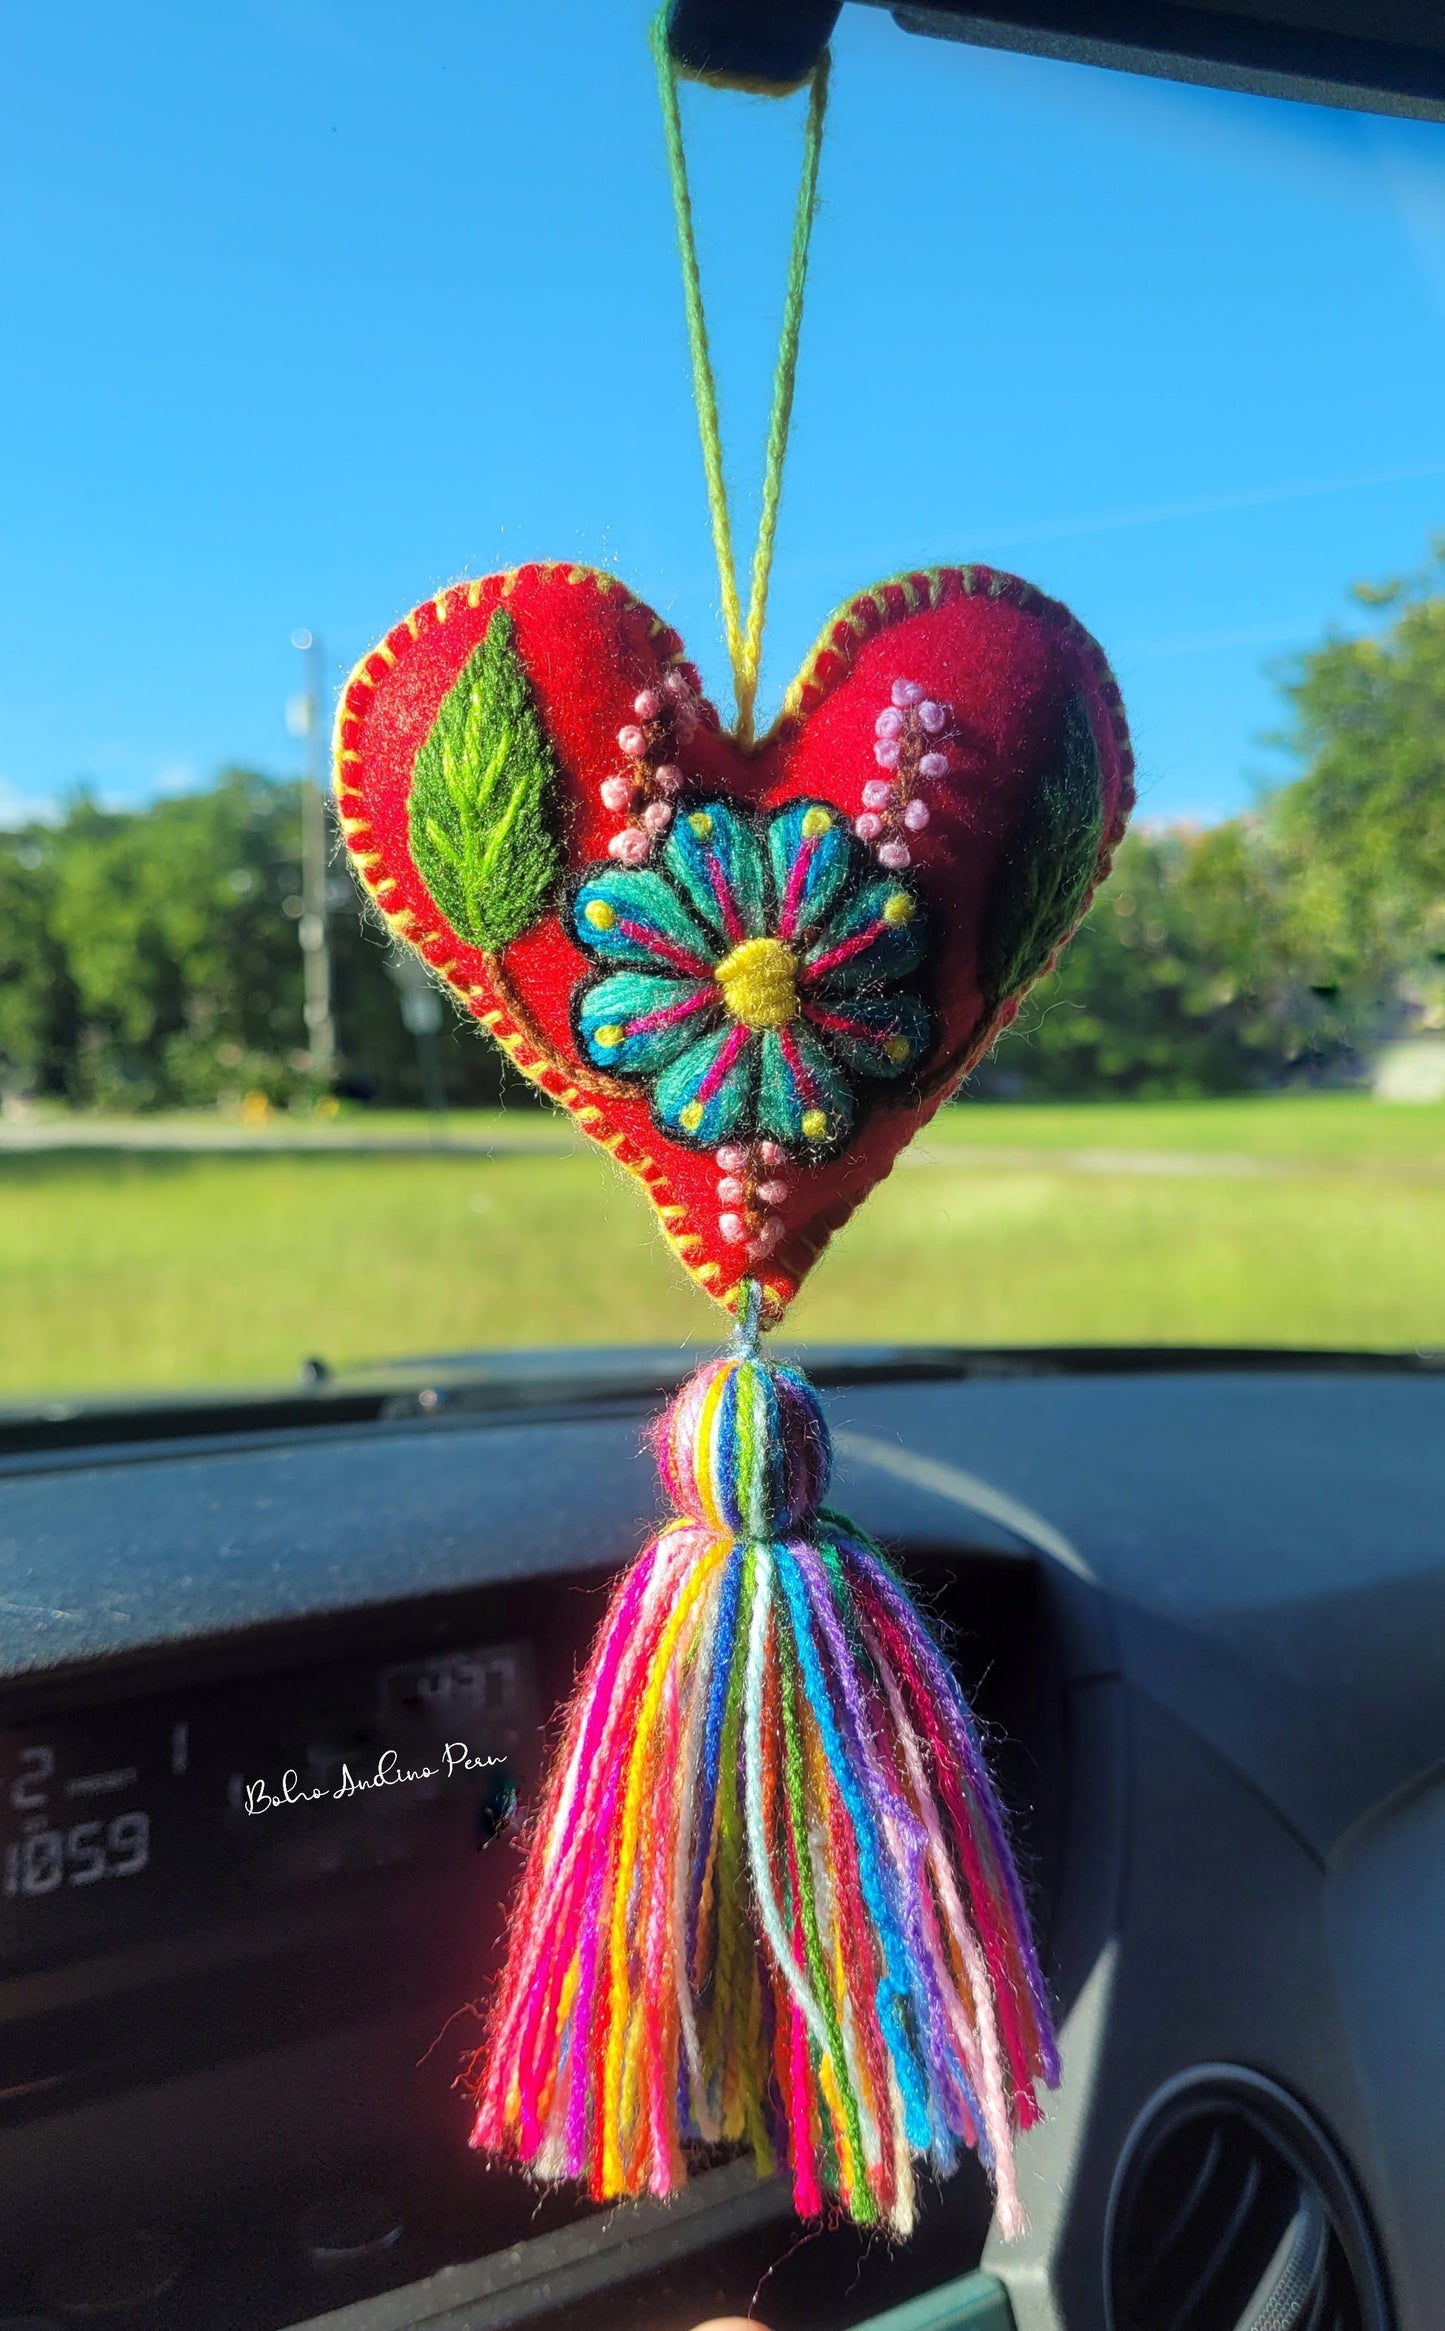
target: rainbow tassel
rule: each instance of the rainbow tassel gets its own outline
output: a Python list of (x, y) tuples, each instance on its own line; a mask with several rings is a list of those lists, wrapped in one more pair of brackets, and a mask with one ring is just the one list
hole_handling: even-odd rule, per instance
[(1036, 2085), (1057, 2081), (1057, 2056), (1017, 1875), (965, 1699), (879, 1547), (823, 1506), (832, 1455), (818, 1396), (799, 1370), (757, 1356), (754, 1327), (738, 1353), (705, 1366), (676, 1397), (657, 1432), (661, 1475), (679, 1513), (621, 1579), (570, 1712), (509, 1926), (514, 1941), (479, 2062), (474, 2146), (518, 2158), (545, 2179), (581, 2178), (595, 2199), (675, 2191), (685, 2180), (688, 2145), (750, 2144), (762, 2175), (786, 2164), (800, 2215), (817, 2216), (835, 2199), (857, 2220), (907, 2234), (915, 2218), (915, 2160), (945, 2174), (974, 2145), (992, 2176), (1002, 2231), (1022, 2229), (1012, 2142), (1038, 2115)]

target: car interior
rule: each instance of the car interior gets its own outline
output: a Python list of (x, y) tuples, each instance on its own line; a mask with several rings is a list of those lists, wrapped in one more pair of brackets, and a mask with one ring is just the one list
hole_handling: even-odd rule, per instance
[[(647, 1424), (688, 1371), (671, 1349), (452, 1354), (316, 1378), (276, 1393), (11, 1404), (0, 1430), (0, 2331), (119, 2325), (137, 2331), (669, 2331), (749, 2312), (781, 2331), (1430, 2331), (1445, 2321), (1445, 2030), (1434, 2020), (1445, 1897), (1445, 1365), (1431, 1352), (813, 1346), (805, 1356), (835, 1434), (837, 1503), (890, 1548), (945, 1642), (990, 1744), (1058, 2015), (1064, 2079), (1018, 2156), (1029, 2232), (1002, 2242), (976, 2160), (927, 2192), (910, 2242), (795, 2222), (789, 2187), (718, 2150), (674, 2199), (601, 2207), (469, 2152), (464, 2066), (506, 1936), (519, 1826), (610, 1585), (656, 1521)], [(895, 8), (899, 40), (970, 42), (1299, 101), (1445, 120), (1445, 18), (1426, 0), (993, 0)], [(669, 37), (685, 68), (793, 80), (814, 63), (840, 10), (816, 0), (676, 0)]]

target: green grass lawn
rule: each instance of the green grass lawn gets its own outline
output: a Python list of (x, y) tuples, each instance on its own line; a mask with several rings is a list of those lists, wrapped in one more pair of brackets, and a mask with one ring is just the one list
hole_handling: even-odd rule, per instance
[[(683, 1278), (634, 1186), (601, 1154), (563, 1139), (554, 1154), (512, 1156), (0, 1154), (0, 1388), (6, 1394), (290, 1380), (307, 1354), (341, 1366), (399, 1354), (501, 1346), (715, 1339), (721, 1315)], [(1384, 1106), (1355, 1095), (1171, 1105), (967, 1106), (946, 1112), (835, 1244), (791, 1314), (800, 1338), (984, 1343), (1185, 1342), (1389, 1347), (1445, 1344), (1445, 1107)]]

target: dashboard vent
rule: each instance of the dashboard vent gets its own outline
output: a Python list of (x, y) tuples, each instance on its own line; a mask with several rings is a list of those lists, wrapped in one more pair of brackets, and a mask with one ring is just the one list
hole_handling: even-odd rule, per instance
[(1388, 2315), (1371, 2232), (1346, 2170), (1328, 2140), (1291, 2096), (1261, 2076), (1236, 2067), (1209, 2065), (1180, 2076), (1155, 2095), (1126, 2141), (1110, 2201), (1105, 2262), (1109, 2331), (1387, 2331)]

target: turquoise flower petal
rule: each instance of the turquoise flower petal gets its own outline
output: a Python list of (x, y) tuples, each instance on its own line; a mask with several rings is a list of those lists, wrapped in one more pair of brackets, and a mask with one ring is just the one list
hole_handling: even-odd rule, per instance
[[(649, 1077), (664, 1069), (716, 1022), (720, 1009), (717, 989), (711, 981), (705, 984), (627, 969), (611, 974), (584, 990), (577, 1009), (577, 1026), (583, 1052), (596, 1065), (619, 1075)], [(677, 1011), (678, 1015), (650, 1028), (638, 1028), (637, 1022)], [(696, 1002), (699, 1009), (678, 1011)]]
[[(719, 955), (725, 955), (742, 937), (764, 936), (772, 927), (773, 906), (763, 855), (753, 828), (740, 814), (720, 802), (706, 802), (676, 816), (661, 861), (699, 923), (707, 929)], [(727, 901), (735, 928), (731, 928), (719, 891)]]
[[(910, 892), (896, 880), (874, 882), (840, 907), (804, 954), (804, 984), (810, 998), (849, 995), (868, 988), (877, 989), (895, 985), (916, 969), (926, 953), (927, 936), (922, 913)], [(851, 944), (865, 938), (862, 947)]]
[[(772, 819), (767, 842), (777, 900), (777, 921), (769, 927), (782, 937), (803, 946), (812, 941), (847, 880), (858, 853), (845, 818), (833, 806), (804, 800), (789, 805)], [(801, 886), (793, 895), (793, 911), (784, 929), (784, 906), (789, 898), (794, 870), (806, 858)]]
[[(824, 1046), (804, 1021), (796, 1020), (784, 1031), (767, 1030), (761, 1038), (757, 1125), (759, 1133), (807, 1156), (827, 1154), (845, 1140), (854, 1122), (854, 1100), (848, 1085)], [(793, 1062), (797, 1061), (803, 1072), (801, 1079)]]
[(805, 1007), (810, 1027), (834, 1057), (858, 1076), (888, 1080), (914, 1073), (931, 1048), (934, 1032), (932, 1015), (918, 997), (906, 991), (894, 995), (849, 997), (820, 1001), (810, 998)]
[(739, 1133), (752, 1131), (758, 1043), (750, 1034), (736, 1049), (736, 1057), (717, 1090), (706, 1101), (699, 1098), (701, 1086), (736, 1030), (730, 1021), (719, 1030), (694, 1043), (654, 1081), (651, 1101), (658, 1121), (675, 1139), (709, 1149)]
[(712, 939), (690, 913), (674, 887), (651, 868), (630, 869), (606, 867), (588, 876), (577, 892), (572, 911), (573, 928), (579, 943), (593, 954), (618, 962), (695, 978), (709, 976), (717, 951)]

